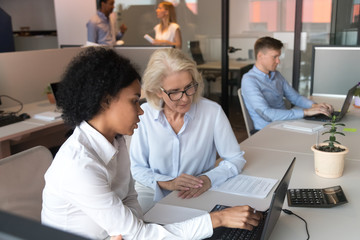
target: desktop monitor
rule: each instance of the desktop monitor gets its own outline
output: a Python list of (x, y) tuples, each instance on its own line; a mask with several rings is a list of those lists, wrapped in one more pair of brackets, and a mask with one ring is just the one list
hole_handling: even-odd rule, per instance
[(76, 235), (43, 225), (39, 222), (25, 218), (0, 210), (0, 240), (34, 240), (45, 239), (60, 240), (64, 239), (71, 240), (86, 240), (86, 238)]
[(311, 95), (346, 95), (349, 89), (357, 83), (359, 82), (360, 76), (360, 69), (359, 65), (360, 57), (360, 46), (334, 46), (324, 45), (322, 46), (313, 46), (312, 72), (311, 77), (311, 89), (310, 91)]

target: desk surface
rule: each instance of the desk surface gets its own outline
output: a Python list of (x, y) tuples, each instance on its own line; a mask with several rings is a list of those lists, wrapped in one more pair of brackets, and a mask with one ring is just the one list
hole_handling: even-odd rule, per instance
[[(290, 183), (289, 188), (323, 188), (337, 185), (341, 185), (349, 202), (344, 205), (329, 209), (313, 208), (303, 208), (289, 207), (286, 198), (283, 208), (289, 209), (306, 220), (308, 224), (311, 239), (336, 239), (343, 235), (347, 239), (358, 239), (358, 224), (360, 217), (360, 192), (358, 188), (358, 182), (360, 182), (360, 155), (357, 147), (360, 131), (348, 135), (342, 141), (351, 149), (346, 159), (344, 172), (342, 177), (335, 179), (322, 178), (315, 174), (313, 156), (310, 147), (316, 140), (314, 135), (304, 134), (282, 130), (268, 126), (240, 144), (241, 148), (245, 151), (245, 157), (247, 161), (243, 173), (247, 175), (280, 179), (289, 165), (293, 157), (297, 159)], [(175, 191), (162, 199), (160, 203), (210, 211), (216, 203), (233, 206), (247, 204), (259, 210), (264, 210), (269, 206), (272, 193), (276, 187), (276, 185), (265, 199), (252, 198), (212, 191), (208, 191), (197, 198), (191, 199), (179, 199)], [(290, 239), (294, 240), (306, 238), (305, 224), (295, 216), (282, 213), (270, 237), (274, 240)], [(343, 122), (352, 128), (359, 128), (360, 123), (359, 119), (360, 111), (352, 107)], [(342, 104), (343, 98), (339, 100), (328, 101), (336, 107)]]
[[(60, 127), (62, 131), (64, 128), (64, 124), (62, 118), (51, 121), (44, 121), (32, 118), (35, 114), (47, 111), (53, 111), (57, 108), (54, 104), (50, 104), (47, 99), (43, 101), (35, 102), (33, 103), (25, 104), (21, 113), (27, 113), (32, 117), (24, 121), (12, 124), (6, 126), (0, 127), (0, 158), (10, 155), (10, 141), (18, 141), (27, 136), (33, 133), (38, 132), (52, 128)], [(2, 110), (9, 111), (15, 111), (18, 107), (10, 107)]]
[[(249, 138), (242, 142), (241, 145), (254, 148), (283, 151), (293, 153), (302, 153), (310, 155), (314, 155), (310, 148), (314, 144), (316, 143), (318, 137), (316, 133), (311, 134), (307, 133), (303, 133), (286, 129), (279, 126), (285, 122), (290, 122), (288, 121), (278, 121), (270, 124)], [(341, 121), (348, 128), (356, 129), (356, 132), (345, 132), (345, 136), (337, 135), (337, 140), (350, 149), (345, 159), (360, 160), (360, 149), (357, 145), (360, 138), (360, 110), (351, 105), (349, 111)], [(331, 99), (329, 98), (327, 102), (332, 103), (336, 110), (340, 108), (344, 98), (335, 98)], [(321, 122), (301, 119), (294, 121), (308, 122), (306, 123), (324, 124)], [(320, 133), (319, 138), (319, 142), (323, 142), (329, 136), (322, 136)]]
[[(308, 224), (311, 239), (334, 239), (334, 236), (341, 236), (346, 232), (346, 239), (358, 239), (358, 222), (360, 218), (360, 205), (356, 203), (360, 202), (360, 192), (357, 185), (360, 180), (360, 161), (347, 160), (345, 167), (344, 174), (341, 178), (335, 179), (328, 179), (317, 176), (314, 171), (313, 157), (306, 154), (297, 154), (286, 152), (241, 147), (245, 150), (245, 155), (247, 162), (244, 170), (244, 174), (281, 179), (293, 157), (297, 157), (297, 159), (290, 183), (289, 188), (320, 188), (341, 185), (348, 199), (349, 203), (330, 209), (317, 209), (289, 207), (286, 198), (283, 208), (289, 209), (305, 219)], [(263, 199), (250, 198), (234, 195), (211, 191), (205, 193), (197, 198), (191, 199), (178, 199), (175, 191), (160, 201), (161, 203), (210, 211), (215, 204), (223, 204), (232, 206), (237, 205), (243, 205), (247, 204), (260, 210), (264, 210), (269, 206), (272, 193), (276, 186), (275, 186), (267, 197)], [(302, 221), (294, 216), (290, 216), (282, 213), (274, 229), (270, 239), (290, 239), (294, 240), (301, 239), (306, 239), (305, 225)]]
[[(240, 71), (240, 69), (250, 64), (254, 64), (254, 61), (247, 60), (243, 61), (238, 61), (229, 59), (229, 70), (232, 71)], [(197, 68), (200, 70), (217, 70), (217, 71), (221, 70), (221, 62), (219, 61), (209, 61), (211, 62), (206, 62), (203, 64), (197, 65)]]

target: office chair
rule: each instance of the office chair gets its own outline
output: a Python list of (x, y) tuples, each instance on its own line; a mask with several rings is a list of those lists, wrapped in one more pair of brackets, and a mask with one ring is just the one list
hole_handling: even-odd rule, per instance
[(231, 101), (233, 93), (233, 89), (235, 86), (237, 90), (238, 89), (241, 87), (241, 81), (244, 74), (248, 72), (252, 68), (254, 64), (250, 64), (240, 69), (240, 76), (238, 78), (230, 79), (228, 80), (229, 90), (229, 96), (231, 97), (230, 99)]
[(0, 201), (0, 209), (7, 212), (37, 221), (41, 221), (42, 197), (42, 192), (45, 185), (44, 175), (51, 163), (53, 158), (51, 152), (46, 148), (42, 146), (37, 146), (32, 148), (5, 158), (0, 159), (0, 190), (1, 194)]
[(246, 128), (246, 130), (249, 138), (252, 134), (251, 133), (255, 130), (252, 119), (251, 118), (246, 107), (241, 94), (241, 88), (239, 88), (238, 91), (238, 95), (241, 107), (244, 120)]
[[(198, 41), (188, 41), (188, 48), (194, 61), (195, 61), (197, 65), (200, 65), (205, 63), (200, 47), (200, 42)], [(204, 73), (203, 75), (204, 79), (208, 82), (207, 87), (207, 91), (206, 95), (210, 96), (210, 86), (211, 82), (215, 82), (217, 78), (217, 77), (221, 76), (221, 72), (219, 71), (213, 71), (207, 70), (202, 72)]]

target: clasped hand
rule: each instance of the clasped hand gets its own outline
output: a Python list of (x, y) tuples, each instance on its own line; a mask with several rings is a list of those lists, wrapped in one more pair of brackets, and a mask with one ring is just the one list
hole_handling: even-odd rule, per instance
[(202, 176), (197, 177), (183, 173), (178, 177), (170, 181), (164, 182), (158, 182), (159, 186), (164, 189), (166, 189), (172, 191), (176, 190), (179, 191), (178, 196), (183, 199), (188, 198), (198, 197), (199, 196), (206, 191), (211, 187), (211, 182), (209, 178), (205, 175), (200, 175)]

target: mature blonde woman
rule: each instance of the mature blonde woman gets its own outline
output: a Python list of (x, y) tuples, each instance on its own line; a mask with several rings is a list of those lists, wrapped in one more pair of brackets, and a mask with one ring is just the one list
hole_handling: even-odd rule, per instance
[(161, 22), (154, 27), (155, 33), (155, 39), (153, 43), (155, 45), (172, 45), (177, 48), (181, 49), (182, 45), (182, 42), (180, 28), (176, 21), (176, 15), (174, 6), (169, 2), (164, 1), (159, 4), (156, 10), (157, 17)]
[[(228, 120), (221, 107), (216, 103), (201, 97), (203, 86), (203, 80), (196, 67), (195, 62), (191, 60), (178, 49), (162, 49), (155, 52), (151, 57), (143, 78), (143, 86), (148, 103), (143, 104), (144, 115), (140, 117), (141, 121), (131, 140), (130, 155), (132, 165), (131, 170), (136, 182), (135, 186), (138, 193), (138, 199), (144, 213), (153, 206), (155, 202), (159, 200), (171, 191), (177, 190), (181, 198), (190, 198), (199, 196), (213, 186), (218, 186), (228, 179), (240, 173), (246, 162)], [(224, 159), (219, 166), (214, 167), (217, 153)]]

